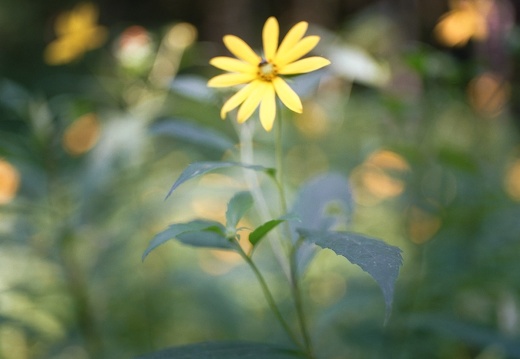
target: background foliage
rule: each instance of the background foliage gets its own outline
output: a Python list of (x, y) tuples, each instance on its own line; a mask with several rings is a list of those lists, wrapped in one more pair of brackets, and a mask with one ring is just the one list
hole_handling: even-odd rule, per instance
[[(519, 126), (520, 30), (514, 18), (516, 2), (487, 0), (491, 7), (484, 20), (488, 35), (452, 47), (448, 25), (443, 38), (436, 26), (446, 13), (457, 16), (456, 2), (372, 1), (209, 1), (145, 2), (99, 1), (99, 24), (109, 32), (105, 43), (67, 64), (53, 66), (44, 60), (45, 49), (57, 36), (54, 25), (60, 13), (74, 9), (75, 1), (37, 2), (18, 0), (0, 4), (0, 301), (0, 357), (8, 359), (43, 358), (99, 358), (132, 357), (171, 346), (224, 339), (284, 343), (283, 338), (252, 275), (238, 256), (217, 250), (198, 250), (171, 242), (141, 262), (141, 255), (152, 237), (170, 223), (199, 217), (224, 222), (225, 204), (245, 184), (231, 171), (218, 171), (186, 184), (166, 201), (162, 201), (180, 172), (193, 161), (234, 160), (237, 139), (232, 121), (218, 119), (223, 94), (208, 90), (204, 83), (214, 72), (206, 61), (221, 52), (221, 35), (231, 32), (259, 45), (261, 26), (268, 15), (276, 15), (285, 29), (300, 20), (308, 20), (322, 39), (319, 50), (335, 64), (317, 77), (308, 76), (293, 83), (304, 99), (304, 114), (285, 118), (289, 129), (286, 133), (288, 177), (292, 189), (315, 176), (330, 170), (349, 178), (354, 201), (349, 228), (376, 237), (403, 248), (404, 264), (397, 282), (392, 317), (383, 327), (385, 302), (376, 284), (363, 271), (324, 250), (308, 270), (303, 286), (317, 348), (327, 358), (520, 358), (520, 273), (517, 262), (520, 251), (520, 167)], [(258, 248), (263, 268), (280, 302), (290, 300), (268, 246)], [(269, 134), (255, 133), (255, 150), (262, 165), (270, 166)]]

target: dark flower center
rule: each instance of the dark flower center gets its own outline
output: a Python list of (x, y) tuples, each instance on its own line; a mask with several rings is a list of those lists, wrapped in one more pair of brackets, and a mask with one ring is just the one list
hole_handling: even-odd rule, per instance
[(258, 75), (261, 79), (266, 81), (270, 81), (277, 76), (277, 71), (276, 66), (272, 63), (266, 60), (262, 60), (259, 64), (258, 67)]

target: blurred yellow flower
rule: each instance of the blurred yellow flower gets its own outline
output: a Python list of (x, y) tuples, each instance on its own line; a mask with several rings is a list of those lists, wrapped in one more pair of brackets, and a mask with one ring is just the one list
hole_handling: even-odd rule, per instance
[(101, 130), (101, 126), (96, 115), (92, 113), (89, 113), (82, 116), (69, 125), (65, 131), (62, 140), (63, 147), (68, 153), (74, 156), (80, 155), (90, 150), (97, 142), (99, 138)]
[(97, 25), (98, 13), (97, 7), (91, 3), (79, 3), (72, 11), (63, 13), (59, 15), (55, 23), (55, 30), (57, 38), (49, 44), (45, 50), (44, 55), (45, 62), (51, 65), (59, 65), (69, 63), (79, 58), (87, 51), (100, 47), (105, 41), (107, 37), (107, 31), (105, 27)]
[(0, 159), (0, 205), (9, 203), (15, 196), (18, 190), (20, 182), (20, 177), (19, 173), (15, 167), (7, 161)]
[(237, 116), (237, 122), (242, 123), (249, 119), (258, 106), (260, 108), (260, 121), (266, 132), (272, 129), (276, 114), (276, 96), (278, 96), (282, 103), (291, 110), (298, 113), (302, 113), (302, 104), (300, 98), (280, 75), (293, 75), (307, 73), (321, 68), (330, 64), (330, 60), (317, 56), (299, 59), (314, 49), (320, 40), (319, 36), (304, 36), (308, 26), (307, 22), (300, 22), (291, 28), (279, 46), (279, 24), (275, 17), (269, 17), (265, 23), (262, 34), (263, 44), (263, 56), (259, 56), (241, 39), (232, 35), (226, 35), (223, 39), (225, 45), (238, 59), (227, 57), (216, 57), (210, 60), (210, 64), (229, 73), (216, 76), (209, 80), (208, 87), (228, 87), (238, 85), (246, 85), (225, 102), (221, 110), (221, 118), (225, 118), (227, 113), (240, 105)]
[(484, 40), (488, 37), (487, 17), (491, 8), (491, 4), (492, 0), (452, 0), (450, 3), (451, 10), (442, 16), (439, 21), (434, 30), (436, 38), (443, 44), (450, 47), (457, 46), (463, 46), (471, 39), (480, 40)]

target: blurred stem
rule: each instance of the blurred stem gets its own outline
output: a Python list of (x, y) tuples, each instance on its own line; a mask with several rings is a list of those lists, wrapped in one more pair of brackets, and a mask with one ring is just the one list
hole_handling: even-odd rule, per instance
[[(281, 206), (281, 210), (283, 215), (287, 214), (287, 204), (284, 187), (283, 155), (283, 142), (282, 119), (280, 114), (276, 126), (275, 154), (276, 160), (276, 180), (280, 198)], [(278, 113), (282, 112), (281, 111), (280, 106), (278, 106)]]
[(60, 253), (67, 282), (68, 289), (74, 299), (75, 305), (75, 314), (79, 330), (86, 343), (86, 348), (91, 358), (102, 358), (103, 351), (101, 338), (96, 328), (93, 311), (89, 303), (87, 287), (85, 279), (81, 272), (80, 266), (76, 259), (75, 247), (76, 239), (71, 229), (65, 229), (65, 233), (62, 236), (60, 246)]
[[(258, 211), (262, 223), (272, 219), (273, 215), (271, 214), (270, 207), (262, 193), (256, 171), (244, 170), (244, 177), (254, 198), (255, 207)], [(252, 140), (253, 130), (251, 122), (240, 125), (237, 131), (240, 135), (240, 161), (246, 164), (250, 164), (254, 163), (253, 147)], [(284, 253), (289, 253), (285, 249), (282, 242), (279, 237), (269, 234), (268, 238), (275, 257), (282, 269), (288, 280), (290, 279), (290, 269), (285, 256)]]
[[(290, 269), (290, 276), (291, 292), (293, 297), (301, 333), (308, 358), (314, 358), (313, 353), (312, 345), (307, 327), (307, 322), (303, 306), (302, 295), (299, 284), (297, 261), (297, 252), (303, 240), (299, 239), (295, 243), (292, 241), (290, 228), (287, 222), (284, 226), (288, 237), (292, 245), (289, 255)], [(284, 215), (288, 213), (288, 209), (284, 186), (283, 146), (283, 123), (281, 115), (281, 109), (279, 105), (277, 113), (280, 113), (277, 120), (275, 142), (276, 170), (276, 181), (279, 194), (281, 210)]]
[(310, 358), (314, 358), (313, 351), (312, 343), (310, 337), (307, 327), (307, 321), (305, 313), (303, 306), (302, 296), (299, 284), (298, 277), (297, 252), (303, 241), (300, 237), (293, 247), (290, 257), (291, 281), (291, 288), (292, 294), (294, 298), (295, 306), (299, 323), (300, 328), (306, 350)]
[(236, 248), (241, 257), (242, 257), (251, 268), (255, 275), (262, 289), (264, 295), (266, 299), (271, 310), (291, 340), (297, 347), (301, 348), (303, 346), (301, 344), (283, 317), (276, 303), (266, 282), (258, 268), (251, 258), (244, 251), (241, 247), (237, 240), (235, 239)]
[[(76, 257), (76, 246), (77, 238), (75, 230), (71, 224), (62, 224), (72, 221), (68, 218), (74, 213), (70, 210), (72, 201), (63, 189), (59, 170), (62, 166), (59, 159), (59, 152), (54, 141), (47, 139), (42, 143), (42, 162), (48, 178), (47, 187), (49, 205), (44, 208), (60, 231), (57, 241), (58, 252), (68, 292), (74, 301), (75, 319), (78, 330), (85, 343), (85, 348), (91, 358), (104, 358), (103, 342), (96, 326), (94, 312), (89, 301), (87, 282)], [(52, 131), (59, 131), (56, 127)]]

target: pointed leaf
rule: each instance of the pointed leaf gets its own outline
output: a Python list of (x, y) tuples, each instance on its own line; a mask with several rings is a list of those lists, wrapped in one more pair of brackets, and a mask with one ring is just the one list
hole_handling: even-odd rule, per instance
[(250, 233), (249, 238), (250, 243), (255, 247), (260, 241), (262, 239), (273, 229), (281, 223), (290, 220), (298, 220), (300, 219), (292, 214), (285, 215), (278, 219), (274, 219), (266, 222), (258, 227)]
[(278, 225), (283, 222), (284, 222), (284, 220), (278, 219), (274, 219), (264, 223), (258, 227), (252, 232), (250, 233), (249, 238), (250, 243), (254, 246), (256, 246), (262, 238), (263, 238), (273, 229)]
[(258, 171), (264, 172), (271, 175), (272, 169), (261, 166), (244, 164), (236, 162), (197, 162), (189, 165), (182, 173), (177, 180), (173, 185), (167, 194), (166, 198), (168, 198), (175, 189), (182, 184), (187, 181), (191, 179), (217, 169), (233, 167), (240, 167), (253, 170)]
[(160, 245), (171, 239), (173, 239), (184, 233), (195, 232), (207, 229), (223, 227), (222, 226), (220, 223), (212, 221), (202, 220), (196, 220), (185, 223), (180, 223), (171, 225), (165, 230), (157, 234), (151, 241), (149, 245), (143, 254), (142, 259), (143, 261), (149, 253)]
[(163, 135), (167, 135), (201, 146), (221, 151), (224, 151), (234, 146), (234, 143), (228, 137), (218, 132), (199, 125), (195, 123), (179, 119), (165, 119), (151, 125), (150, 130), (152, 134)]
[(299, 229), (298, 232), (301, 236), (321, 247), (331, 249), (337, 254), (347, 258), (350, 262), (359, 266), (374, 278), (382, 290), (386, 306), (386, 320), (388, 319), (391, 311), (395, 283), (397, 278), (402, 261), (401, 250), (394, 246), (389, 245), (380, 240), (349, 232), (318, 231), (314, 230)]
[(229, 203), (226, 214), (226, 228), (230, 231), (234, 231), (237, 225), (240, 220), (244, 215), (251, 207), (253, 203), (253, 199), (250, 192), (245, 191), (235, 194)]
[(288, 359), (303, 358), (306, 357), (296, 351), (281, 348), (267, 344), (246, 342), (236, 341), (231, 342), (210, 342), (200, 343), (170, 348), (146, 355), (140, 356), (137, 359), (231, 359)]

